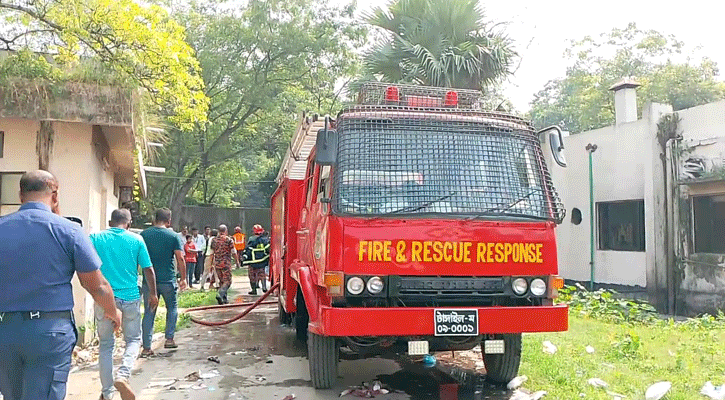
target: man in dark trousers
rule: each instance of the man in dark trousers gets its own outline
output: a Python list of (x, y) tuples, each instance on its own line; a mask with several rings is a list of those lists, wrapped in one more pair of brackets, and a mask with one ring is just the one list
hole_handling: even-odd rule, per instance
[(77, 334), (72, 312), (74, 304), (71, 282), (73, 274), (77, 273), (81, 286), (91, 294), (106, 319), (110, 320), (116, 329), (120, 326), (121, 314), (115, 305), (112, 288), (100, 272), (101, 262), (88, 237), (79, 225), (59, 216), (58, 182), (50, 172), (39, 170), (23, 174), (20, 181), (20, 198), (22, 205), (18, 211), (0, 219), (0, 294), (0, 391), (6, 400), (59, 400), (65, 398), (72, 353), (77, 341)]
[[(156, 288), (159, 296), (163, 298), (167, 309), (164, 348), (177, 348), (174, 339), (178, 315), (177, 306), (177, 290), (184, 290), (187, 285), (186, 279), (187, 275), (182, 244), (177, 234), (169, 228), (171, 224), (171, 211), (165, 207), (155, 211), (154, 226), (144, 230), (141, 235), (146, 243), (156, 277)], [(144, 314), (142, 324), (142, 342), (143, 348), (141, 356), (146, 357), (153, 355), (151, 348), (151, 342), (156, 309), (149, 306), (149, 286), (144, 277), (142, 288), (142, 294), (144, 298)], [(175, 257), (180, 276), (177, 286), (176, 273), (173, 262)]]
[(248, 293), (251, 295), (257, 295), (258, 282), (261, 282), (263, 292), (267, 292), (265, 273), (265, 268), (269, 265), (270, 247), (270, 238), (262, 226), (257, 224), (253, 228), (254, 236), (251, 237), (246, 246), (244, 252), (244, 265), (248, 267), (248, 275), (252, 291)]
[(233, 258), (238, 266), (239, 262), (234, 245), (234, 240), (228, 234), (228, 230), (227, 226), (222, 224), (219, 228), (219, 235), (212, 241), (213, 259), (213, 265), (219, 279), (219, 285), (220, 285), (216, 299), (219, 304), (228, 304), (227, 294), (232, 282), (232, 276), (231, 267)]

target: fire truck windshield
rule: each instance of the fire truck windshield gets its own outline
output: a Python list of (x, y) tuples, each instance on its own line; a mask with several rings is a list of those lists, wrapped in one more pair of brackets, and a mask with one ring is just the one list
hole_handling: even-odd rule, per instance
[(495, 214), (558, 220), (564, 216), (545, 165), (538, 139), (531, 130), (494, 126), (490, 123), (446, 121), (422, 121), (413, 119), (359, 120), (342, 118), (338, 129), (339, 135), (337, 171), (334, 184), (333, 209), (338, 213), (356, 215), (384, 215), (447, 214), (463, 218)]

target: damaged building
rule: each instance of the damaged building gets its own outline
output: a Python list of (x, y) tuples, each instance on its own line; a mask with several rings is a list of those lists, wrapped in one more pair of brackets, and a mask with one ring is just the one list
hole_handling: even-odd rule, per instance
[(638, 119), (636, 92), (639, 85), (630, 78), (613, 85), (616, 125), (566, 136), (564, 140), (568, 168), (553, 168), (552, 175), (567, 210), (567, 218), (557, 231), (561, 274), (570, 280), (614, 287), (631, 296), (649, 300), (661, 312), (683, 315), (714, 313), (725, 308), (725, 100), (674, 112), (671, 106), (653, 103), (645, 104)]

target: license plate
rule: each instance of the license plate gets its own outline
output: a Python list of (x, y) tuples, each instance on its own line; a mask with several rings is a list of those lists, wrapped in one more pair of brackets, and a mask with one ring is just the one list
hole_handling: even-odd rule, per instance
[(478, 336), (478, 310), (464, 309), (434, 309), (434, 322), (435, 336)]
[(425, 355), (429, 354), (429, 341), (408, 341), (408, 355)]

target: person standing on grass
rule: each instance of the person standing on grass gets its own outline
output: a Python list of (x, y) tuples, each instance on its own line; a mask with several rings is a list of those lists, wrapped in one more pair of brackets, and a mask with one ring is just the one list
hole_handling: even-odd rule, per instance
[[(235, 232), (232, 236), (234, 240), (234, 244), (237, 255), (240, 256), (243, 254), (244, 249), (246, 245), (246, 235), (242, 232), (241, 227), (237, 226), (235, 228)], [(241, 266), (238, 259), (237, 264), (237, 268), (241, 268)]]
[(187, 279), (189, 288), (193, 288), (192, 281), (193, 283), (194, 273), (196, 269), (197, 257), (197, 253), (195, 244), (191, 235), (187, 235), (185, 241), (184, 247), (186, 268), (187, 270)]
[(232, 282), (231, 266), (233, 256), (236, 261), (237, 265), (239, 264), (238, 257), (235, 250), (234, 241), (228, 234), (227, 226), (223, 224), (219, 226), (219, 236), (213, 240), (212, 247), (214, 254), (214, 258), (213, 262), (214, 268), (219, 278), (219, 282), (220, 286), (217, 294), (216, 299), (219, 304), (228, 304), (227, 293)]
[[(155, 211), (154, 225), (140, 233), (146, 244), (155, 272), (157, 293), (164, 299), (167, 311), (166, 316), (165, 339), (164, 348), (177, 348), (174, 339), (178, 315), (177, 306), (177, 290), (184, 290), (187, 285), (187, 274), (182, 245), (177, 234), (172, 231), (169, 227), (171, 223), (171, 211), (165, 207)], [(144, 314), (142, 324), (142, 342), (143, 346), (142, 357), (152, 356), (151, 343), (156, 310), (150, 306), (150, 287), (144, 275), (142, 290), (144, 301)], [(180, 277), (177, 285), (176, 274), (173, 262), (174, 258), (179, 269)]]
[(201, 283), (201, 287), (200, 291), (204, 292), (204, 286), (209, 278), (209, 289), (211, 290), (214, 286), (215, 282), (218, 283), (218, 277), (216, 276), (216, 272), (213, 266), (214, 254), (213, 249), (211, 245), (214, 238), (218, 235), (218, 231), (216, 230), (211, 230), (207, 242), (204, 259), (204, 271), (200, 281)]
[(121, 312), (116, 308), (111, 287), (100, 271), (101, 262), (88, 237), (79, 225), (60, 216), (59, 205), (59, 184), (55, 177), (47, 171), (38, 170), (22, 174), (19, 185), (21, 207), (18, 211), (0, 218), (0, 332), (0, 394), (7, 400), (63, 400), (65, 396), (73, 349), (77, 342), (77, 332), (73, 316), (74, 298), (71, 280), (76, 273), (80, 284), (102, 308), (102, 315), (116, 327), (120, 326)]
[(103, 310), (99, 305), (95, 305), (96, 324), (99, 341), (99, 367), (102, 389), (101, 400), (113, 399), (114, 387), (119, 391), (122, 400), (134, 400), (135, 396), (129, 384), (130, 375), (141, 346), (141, 326), (140, 295), (137, 283), (138, 267), (142, 269), (144, 276), (149, 284), (149, 307), (154, 310), (158, 304), (158, 298), (156, 292), (156, 279), (146, 244), (140, 236), (128, 231), (132, 221), (130, 211), (126, 209), (117, 209), (112, 212), (109, 224), (110, 228), (104, 231), (92, 234), (90, 238), (102, 262), (101, 271), (112, 287), (116, 306), (122, 313), (121, 324), (126, 345), (122, 361), (116, 373), (115, 381), (113, 374), (113, 356), (115, 340), (113, 323), (103, 317)]
[(192, 283), (199, 284), (201, 275), (202, 275), (204, 267), (204, 256), (206, 244), (206, 240), (204, 236), (199, 234), (199, 228), (193, 227), (191, 231), (193, 240), (196, 248), (197, 254), (197, 259), (196, 267), (194, 273), (195, 281)]

